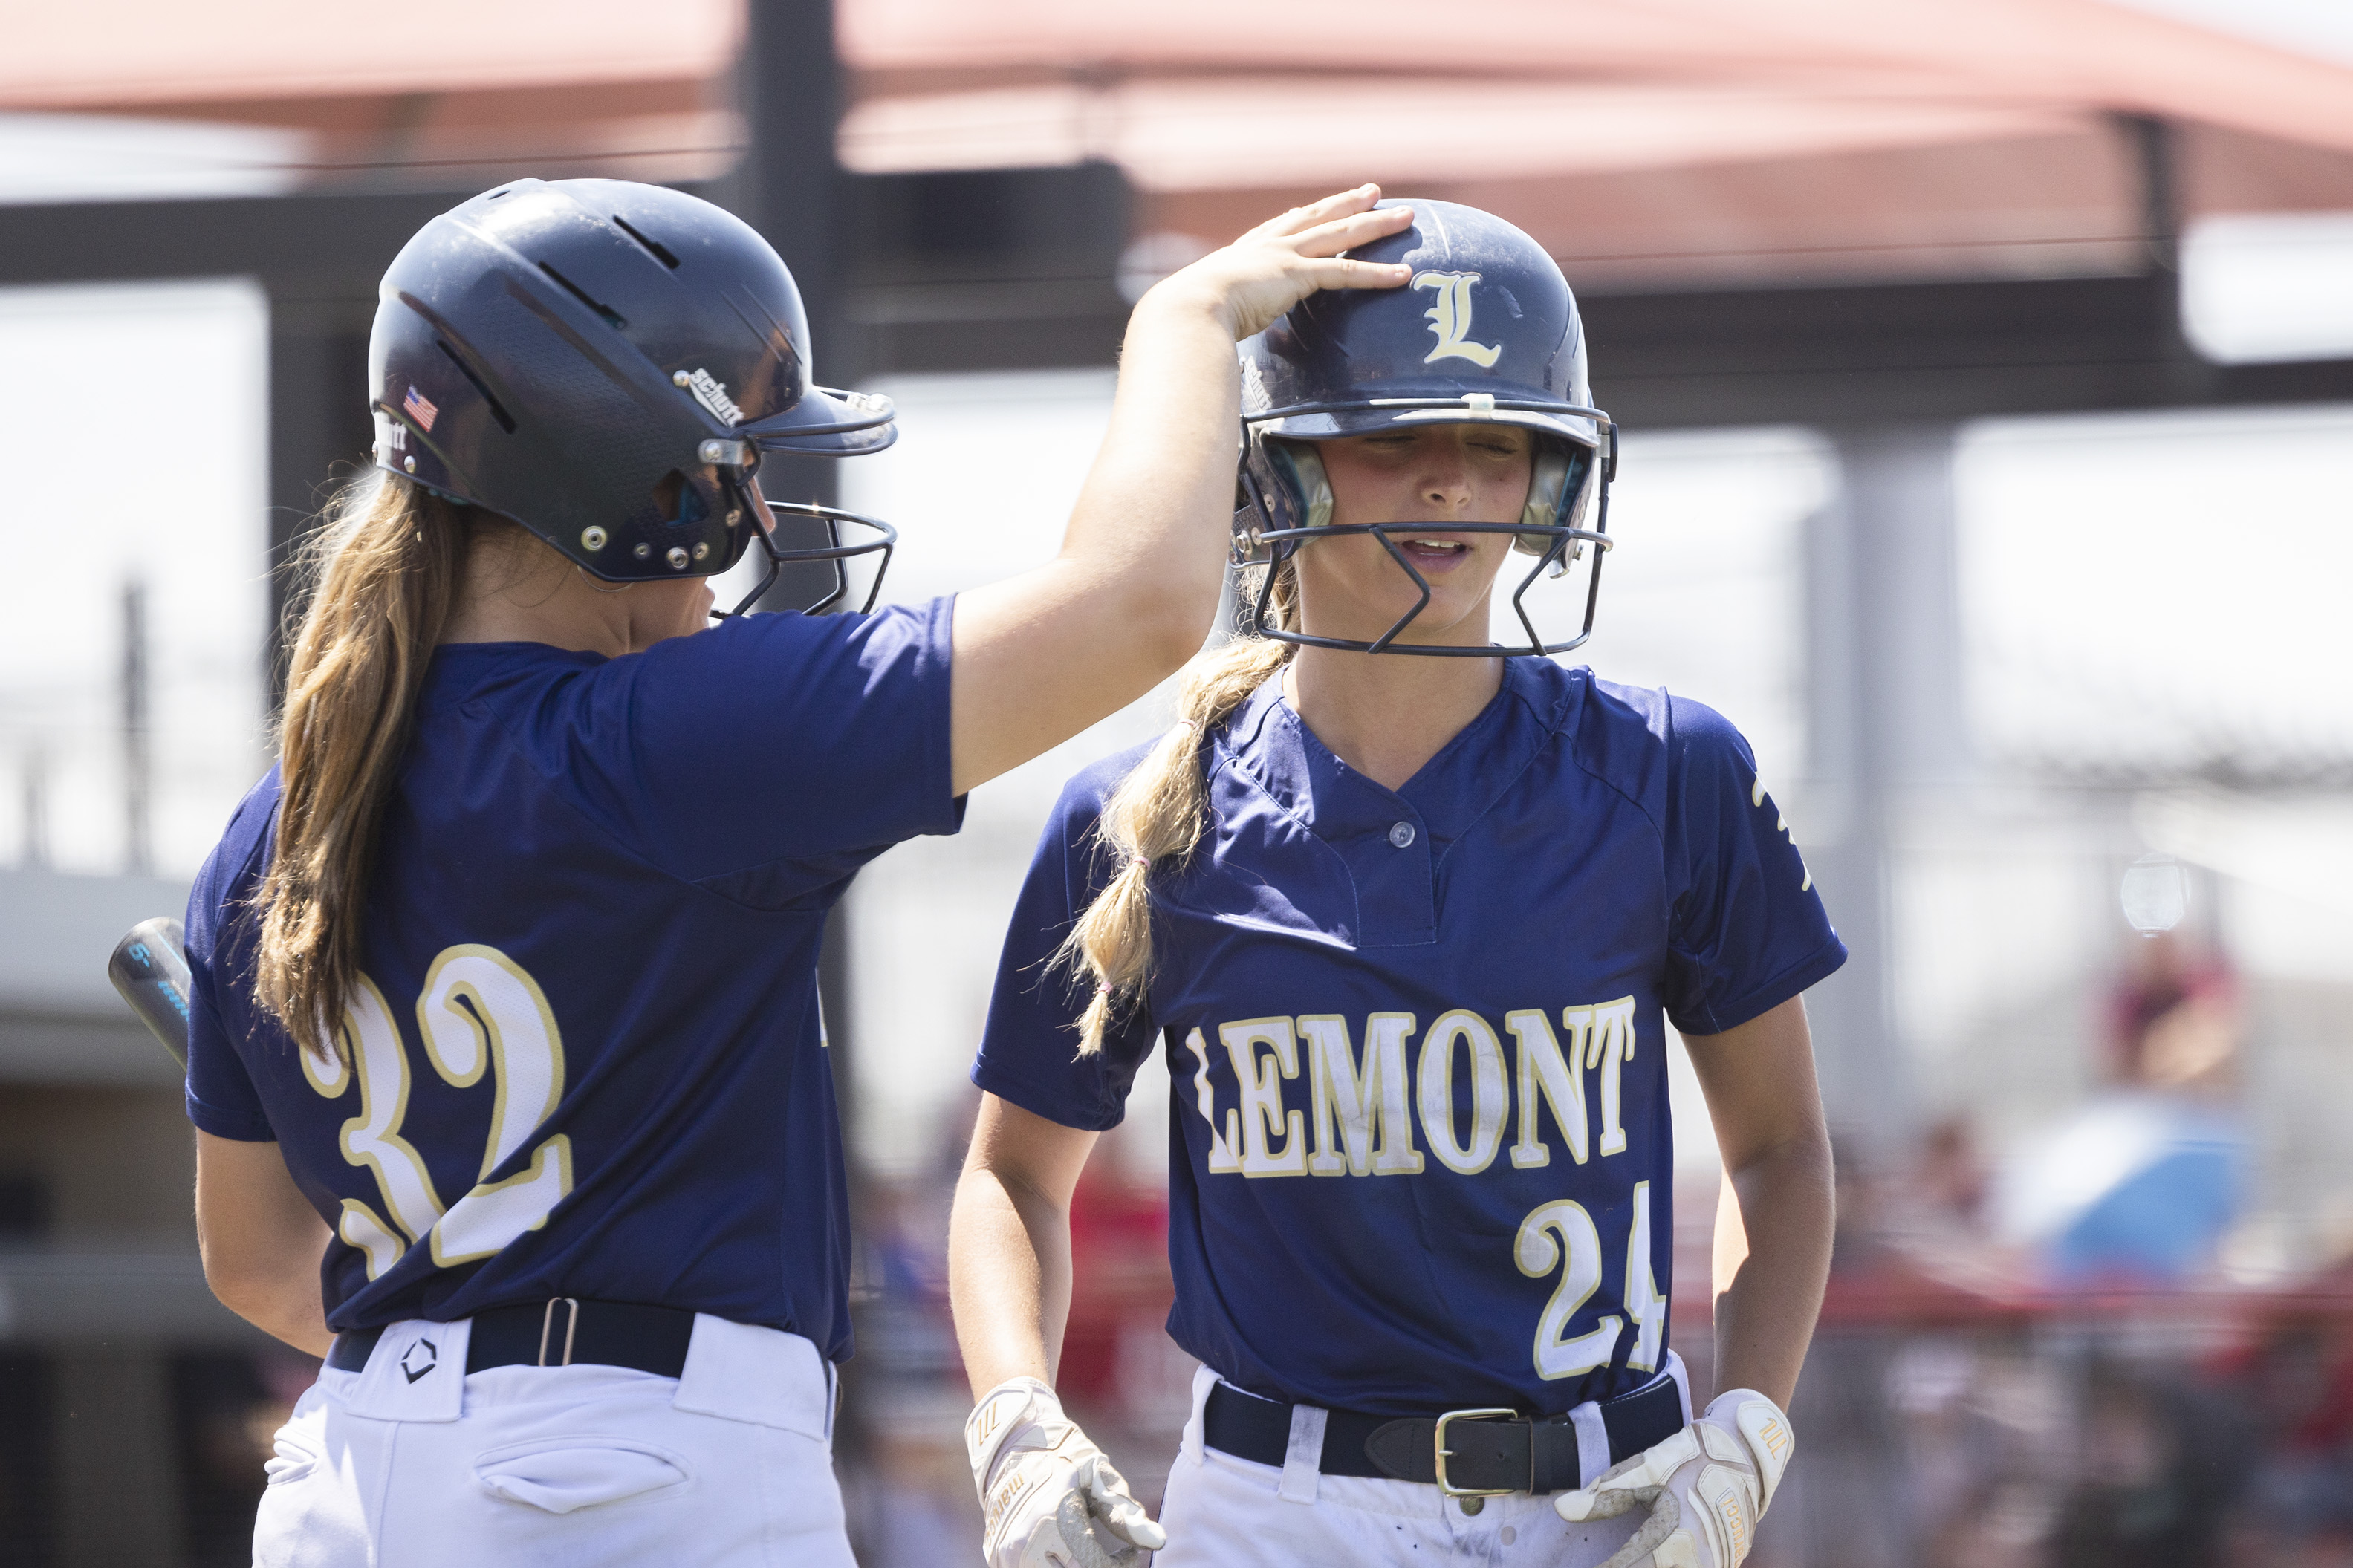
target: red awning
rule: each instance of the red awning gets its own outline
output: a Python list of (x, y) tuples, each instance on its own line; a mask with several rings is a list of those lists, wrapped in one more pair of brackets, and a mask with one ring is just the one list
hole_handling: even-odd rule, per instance
[[(839, 151), (851, 168), (881, 171), (1116, 161), (1144, 196), (1140, 224), (1220, 238), (1289, 201), (1372, 177), (1397, 192), (1476, 201), (1514, 216), (1591, 281), (1619, 270), (1727, 277), (2101, 271), (2138, 267), (2146, 216), (2137, 153), (2116, 116), (2146, 115), (2182, 129), (2177, 194), (2186, 213), (2353, 206), (2353, 69), (2093, 0), (1499, 0), (1463, 13), (1388, 0), (1198, 0), (1176, 7), (1082, 0), (839, 0), (839, 34), (849, 80)], [(744, 133), (730, 105), (744, 19), (740, 1), (415, 0), (394, 12), (325, 0), (223, 0), (199, 8), (145, 0), (21, 7), (0, 58), (0, 106), (256, 122), (310, 132), (301, 176), (318, 183), (602, 173), (643, 178), (701, 178), (724, 170)]]

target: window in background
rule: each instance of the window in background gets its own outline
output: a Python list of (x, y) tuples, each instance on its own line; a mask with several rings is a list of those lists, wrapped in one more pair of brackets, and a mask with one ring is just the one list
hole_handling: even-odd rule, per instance
[[(192, 873), (264, 764), (263, 644), (268, 620), (266, 503), (268, 304), (257, 285), (236, 279), (0, 290), (0, 471), (8, 475), (0, 536), (17, 588), (0, 626), (0, 861), (105, 874), (145, 865), (166, 876)], [(143, 737), (133, 737), (126, 693), (143, 685)]]
[(0, 204), (280, 195), (301, 179), (294, 167), (313, 156), (305, 132), (260, 127), (71, 113), (0, 113)]
[(1778, 798), (1790, 795), (1805, 769), (1803, 523), (1826, 501), (1835, 483), (1834, 459), (1820, 439), (1803, 430), (1767, 428), (1627, 437), (1612, 502), (1610, 531), (1618, 542), (1607, 561), (1595, 637), (1566, 661), (1589, 663), (1601, 677), (1628, 685), (1662, 686), (1720, 710), (1746, 733)]
[(2184, 332), (2202, 355), (2225, 363), (2344, 357), (2353, 353), (2353, 213), (2285, 213), (2231, 216), (2204, 219), (2189, 226), (2181, 246), (2181, 310)]
[(1965, 431), (1956, 459), (1957, 506), (1973, 721), (1988, 760), (2074, 782), (2165, 783), (2195, 776), (2271, 787), (2353, 768), (2353, 693), (2341, 645), (2342, 585), (2353, 577), (2353, 406), (1989, 421)]

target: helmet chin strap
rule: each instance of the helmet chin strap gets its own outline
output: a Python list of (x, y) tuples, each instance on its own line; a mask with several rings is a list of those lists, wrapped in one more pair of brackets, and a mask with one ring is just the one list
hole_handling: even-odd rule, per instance
[(615, 584), (607, 584), (588, 572), (586, 567), (575, 564), (575, 570), (586, 583), (593, 589), (601, 594), (615, 595), (627, 593), (637, 585), (635, 582), (625, 582)]

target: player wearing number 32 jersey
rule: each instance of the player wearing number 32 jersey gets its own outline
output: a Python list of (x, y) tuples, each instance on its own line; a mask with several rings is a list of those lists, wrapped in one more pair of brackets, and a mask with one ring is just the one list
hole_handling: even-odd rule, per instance
[[(1736, 1568), (1790, 1450), (1787, 1403), (1828, 1262), (1829, 1164), (1799, 995), (1845, 957), (1744, 740), (1709, 708), (1553, 662), (1591, 630), (1616, 432), (1589, 403), (1575, 304), (1550, 259), (1518, 230), (1474, 209), (1418, 201), (1414, 227), (1355, 254), (1413, 268), (1407, 291), (1307, 300), (1243, 349), (1246, 513), (1237, 521), (1243, 634), (1187, 667), (1170, 733), (1072, 779), (1046, 828), (1012, 921), (974, 1080), (987, 1093), (958, 1200), (952, 1254), (958, 1326), (980, 1402), (968, 1429), (993, 1563), (1202, 1564), (1511, 1563)], [(1061, 1411), (1050, 1385), (1069, 1261), (1063, 1206), (1094, 1134), (1119, 1122), (1134, 1075), (1157, 1051), (1173, 1075), (1169, 1332), (1205, 1368), (1157, 1525)], [(1697, 1421), (1669, 1331), (1674, 1194), (1665, 1024), (1688, 1039), (1747, 1223), (1752, 1255), (1718, 1312), (1720, 1396)], [(1536, 601), (1550, 592), (1584, 620), (1548, 643)], [(1496, 600), (1513, 633), (1487, 641)]]
[[(1139, 696), (1197, 649), (1215, 611), (1229, 500), (1235, 343), (1318, 287), (1403, 287), (1405, 269), (1335, 256), (1403, 226), (1368, 187), (1293, 212), (1164, 281), (1134, 310), (1101, 478), (1080, 500), (1055, 563), (950, 600), (870, 614), (746, 613), (788, 566), (830, 605), (885, 525), (763, 494), (763, 455), (860, 456), (890, 443), (890, 404), (813, 385), (801, 300), (768, 242), (729, 214), (674, 191), (610, 181), (515, 182), (435, 219), (403, 249), (385, 279), (370, 354), (375, 463), (327, 530), (290, 668), (280, 763), (243, 804), (192, 894), (188, 1110), (197, 1128), (197, 1214), (208, 1280), (230, 1306), (326, 1363), (280, 1436), (254, 1542), (260, 1567), (849, 1563), (829, 1453), (834, 1363), (849, 1352), (843, 1161), (815, 977), (825, 918), (859, 867), (900, 839), (956, 829), (965, 792)], [(708, 577), (747, 557), (768, 571), (714, 628)]]

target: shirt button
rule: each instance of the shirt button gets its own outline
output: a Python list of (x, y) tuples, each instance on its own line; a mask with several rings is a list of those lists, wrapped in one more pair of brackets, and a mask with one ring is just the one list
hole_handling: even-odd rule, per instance
[(1388, 841), (1398, 849), (1408, 847), (1414, 842), (1417, 835), (1415, 826), (1409, 822), (1398, 821), (1390, 827), (1388, 834)]

